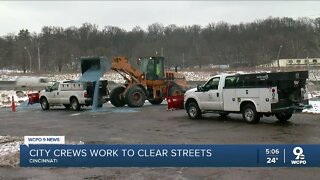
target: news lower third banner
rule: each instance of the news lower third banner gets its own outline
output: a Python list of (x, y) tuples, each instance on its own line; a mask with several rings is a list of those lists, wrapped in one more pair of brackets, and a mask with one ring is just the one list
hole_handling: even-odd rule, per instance
[(134, 144), (130, 145), (111, 145), (103, 144), (99, 145), (93, 144), (74, 145), (60, 144), (30, 144), (20, 146), (20, 166), (23, 167), (320, 167), (320, 145), (227, 145), (160, 145), (156, 144), (142, 145)]

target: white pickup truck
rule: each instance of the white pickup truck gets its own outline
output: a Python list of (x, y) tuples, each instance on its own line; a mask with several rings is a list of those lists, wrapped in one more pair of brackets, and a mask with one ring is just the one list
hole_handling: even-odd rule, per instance
[(294, 112), (301, 112), (303, 109), (309, 107), (301, 103), (306, 100), (305, 93), (305, 84), (308, 77), (308, 71), (297, 71), (293, 72), (264, 73), (250, 74), (226, 74), (214, 76), (202, 86), (200, 85), (196, 88), (187, 91), (184, 96), (184, 106), (188, 114), (191, 119), (199, 119), (203, 113), (212, 112), (218, 113), (222, 116), (226, 116), (230, 113), (242, 113), (244, 119), (249, 123), (257, 123), (263, 115), (267, 116), (275, 115), (278, 120), (283, 121), (289, 120)]
[[(46, 88), (46, 90), (41, 91), (39, 97), (42, 110), (48, 110), (50, 106), (58, 106), (63, 105), (67, 109), (71, 108), (76, 111), (80, 110), (81, 106), (89, 106), (93, 104), (94, 88), (95, 87), (94, 82), (85, 82), (67, 81), (62, 82), (56, 82), (53, 86)], [(97, 106), (101, 107), (104, 103), (108, 101), (109, 91), (107, 85), (107, 81), (99, 81), (99, 95), (98, 102)]]

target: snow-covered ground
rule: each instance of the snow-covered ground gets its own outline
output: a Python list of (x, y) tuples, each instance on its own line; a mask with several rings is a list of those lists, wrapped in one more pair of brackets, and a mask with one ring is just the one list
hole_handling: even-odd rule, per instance
[(319, 81), (320, 79), (320, 70), (309, 70), (309, 80), (314, 81)]
[[(25, 143), (23, 141), (24, 137), (8, 136), (0, 136), (0, 167), (17, 167), (20, 163), (19, 152), (20, 154), (20, 145)], [(79, 144), (83, 144), (85, 143), (81, 141), (79, 142), (72, 142), (66, 141), (66, 144), (75, 144), (75, 145)]]
[(309, 103), (312, 107), (313, 108), (303, 110), (303, 112), (307, 113), (311, 113), (318, 114), (320, 113), (320, 99), (317, 101), (313, 101), (315, 100), (311, 101), (310, 99)]
[(0, 136), (0, 167), (15, 167), (19, 165), (19, 154), (20, 144), (23, 143), (23, 138), (18, 137), (4, 136)]
[(0, 91), (0, 107), (11, 107), (12, 103), (12, 96), (14, 99), (14, 101), (17, 106), (18, 106), (26, 102), (28, 99), (27, 95), (25, 93), (27, 92), (24, 92), (24, 94), (22, 94), (18, 96), (17, 97), (16, 91), (10, 90), (12, 91)]
[(18, 73), (23, 73), (23, 71), (17, 70), (11, 70), (5, 69), (1, 69), (0, 72), (0, 74), (5, 74)]

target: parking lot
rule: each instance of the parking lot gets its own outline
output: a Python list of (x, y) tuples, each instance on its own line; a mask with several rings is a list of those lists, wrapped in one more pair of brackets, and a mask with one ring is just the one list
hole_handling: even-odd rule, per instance
[[(215, 114), (206, 114), (202, 120), (190, 120), (184, 110), (167, 111), (166, 103), (155, 107), (147, 103), (141, 108), (116, 108), (107, 102), (103, 108), (97, 111), (93, 111), (89, 108), (85, 108), (78, 112), (56, 107), (44, 112), (39, 106), (20, 107), (14, 113), (7, 109), (0, 109), (0, 129), (1, 135), (5, 135), (22, 137), (26, 135), (58, 135), (65, 136), (67, 143), (106, 144), (320, 144), (320, 117), (312, 114), (295, 114), (289, 123), (280, 123), (274, 117), (262, 118), (259, 124), (253, 125), (245, 123), (240, 114), (232, 114), (225, 118)], [(0, 171), (0, 179), (15, 178), (23, 178), (47, 179), (51, 177), (57, 179), (73, 178), (78, 179), (160, 179), (216, 179), (228, 179), (241, 177), (247, 179), (272, 179), (279, 176), (285, 179), (315, 178), (319, 173), (319, 168), (306, 169), (274, 168), (35, 168), (3, 167)]]

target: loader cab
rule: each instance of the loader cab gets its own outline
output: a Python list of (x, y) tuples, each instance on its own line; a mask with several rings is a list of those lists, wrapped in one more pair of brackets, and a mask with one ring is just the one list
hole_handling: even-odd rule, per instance
[(142, 57), (144, 58), (139, 58), (138, 61), (140, 65), (140, 71), (146, 74), (146, 79), (149, 80), (163, 80), (164, 78), (164, 57)]

